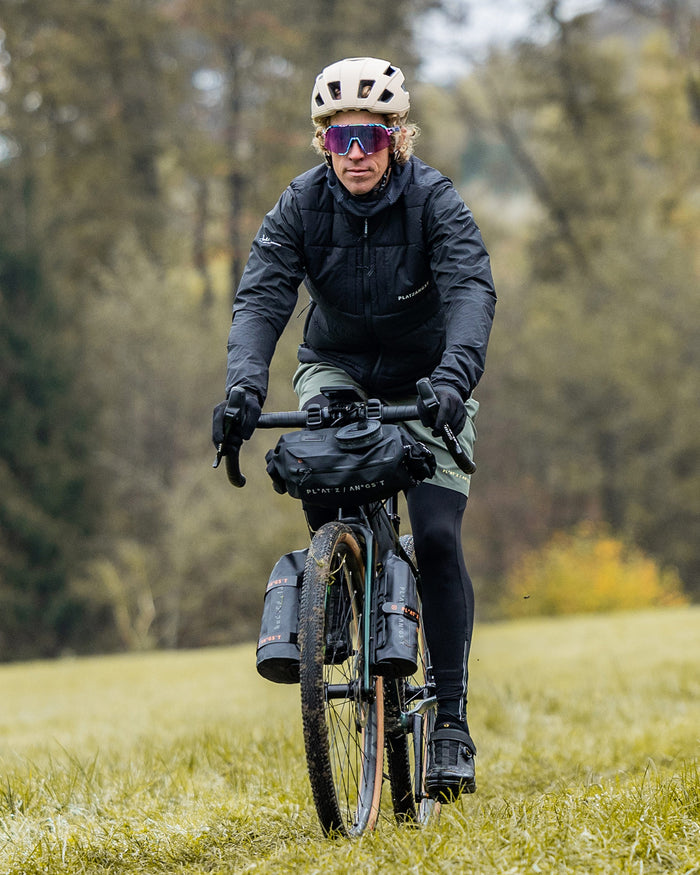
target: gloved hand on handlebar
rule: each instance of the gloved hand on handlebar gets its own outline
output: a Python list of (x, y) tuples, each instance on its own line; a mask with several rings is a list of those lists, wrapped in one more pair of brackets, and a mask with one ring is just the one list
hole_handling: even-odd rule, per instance
[(465, 405), (460, 394), (453, 387), (446, 384), (438, 384), (433, 387), (439, 403), (439, 407), (434, 420), (432, 415), (421, 398), (418, 398), (418, 412), (422, 423), (427, 427), (432, 427), (434, 435), (439, 435), (445, 424), (449, 425), (455, 436), (463, 430), (467, 415)]
[(221, 454), (226, 455), (231, 451), (238, 451), (243, 441), (249, 439), (255, 430), (261, 411), (261, 406), (255, 393), (234, 386), (229, 395), (228, 400), (220, 403), (213, 409), (212, 440), (217, 449), (221, 446)]

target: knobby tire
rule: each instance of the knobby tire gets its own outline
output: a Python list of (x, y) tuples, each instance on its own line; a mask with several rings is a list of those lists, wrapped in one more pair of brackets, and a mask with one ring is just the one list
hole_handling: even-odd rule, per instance
[(364, 583), (364, 567), (361, 549), (351, 529), (343, 523), (333, 522), (321, 527), (313, 538), (306, 563), (302, 587), (299, 625), (301, 702), (304, 739), (309, 776), (316, 809), (322, 828), (327, 835), (357, 836), (374, 827), (378, 816), (382, 782), (384, 726), (383, 722), (384, 700), (382, 678), (372, 678), (367, 690), (363, 681), (364, 659), (362, 617), (362, 594)]

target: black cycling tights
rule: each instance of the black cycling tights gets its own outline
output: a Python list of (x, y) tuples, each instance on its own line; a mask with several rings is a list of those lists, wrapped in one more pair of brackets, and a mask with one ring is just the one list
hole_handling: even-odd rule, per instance
[[(407, 502), (422, 585), (421, 592), (425, 633), (432, 658), (437, 689), (438, 705), (438, 722), (459, 723), (466, 729), (466, 706), (468, 671), (467, 665), (474, 621), (474, 595), (472, 583), (465, 565), (461, 543), (461, 524), (467, 501), (465, 496), (455, 491), (424, 483), (407, 492)], [(312, 531), (333, 517), (326, 509), (305, 507), (307, 518)]]
[(418, 566), (422, 583), (421, 592), (424, 628), (432, 659), (437, 689), (438, 707), (437, 722), (461, 723), (468, 732), (466, 712), (469, 652), (474, 622), (474, 590), (464, 560), (461, 541), (461, 524), (468, 499), (462, 493), (424, 482), (406, 494)]

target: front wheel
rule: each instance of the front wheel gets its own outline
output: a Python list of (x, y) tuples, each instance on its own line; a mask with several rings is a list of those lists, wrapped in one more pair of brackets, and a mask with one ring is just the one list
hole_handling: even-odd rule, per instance
[(356, 836), (375, 826), (379, 810), (383, 762), (383, 688), (381, 678), (365, 678), (364, 663), (362, 596), (364, 584), (364, 565), (361, 549), (351, 529), (343, 523), (333, 522), (321, 527), (312, 540), (305, 568), (301, 596), (299, 630), (302, 719), (308, 770), (316, 808), (324, 833)]

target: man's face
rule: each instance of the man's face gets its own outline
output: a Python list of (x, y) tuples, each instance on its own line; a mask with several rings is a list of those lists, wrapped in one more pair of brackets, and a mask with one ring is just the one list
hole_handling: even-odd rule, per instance
[[(345, 188), (354, 196), (368, 194), (378, 184), (389, 165), (389, 148), (367, 155), (355, 140), (346, 155), (339, 155), (331, 153), (332, 166), (338, 178)], [(364, 124), (380, 124), (384, 123), (383, 117), (376, 114), (364, 111), (348, 111), (335, 114), (330, 121), (335, 125)]]

